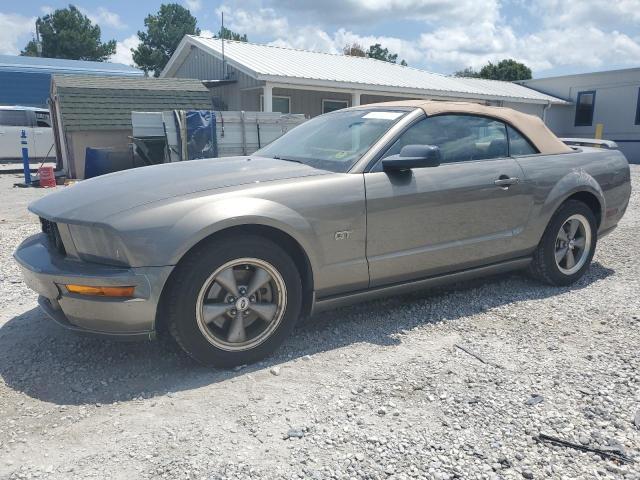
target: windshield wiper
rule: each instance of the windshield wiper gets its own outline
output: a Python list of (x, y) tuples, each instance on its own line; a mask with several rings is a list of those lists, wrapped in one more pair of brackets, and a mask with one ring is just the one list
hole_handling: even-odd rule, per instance
[(303, 162), (299, 160), (291, 158), (289, 158), (278, 156), (277, 155), (272, 157), (274, 159), (292, 162), (303, 164)]

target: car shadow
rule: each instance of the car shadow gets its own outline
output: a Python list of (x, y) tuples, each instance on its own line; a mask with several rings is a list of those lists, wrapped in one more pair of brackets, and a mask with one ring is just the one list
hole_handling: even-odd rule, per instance
[(300, 324), (290, 339), (273, 355), (264, 361), (240, 369), (222, 370), (203, 367), (190, 359), (170, 340), (130, 343), (74, 334), (56, 326), (37, 307), (7, 321), (0, 329), (0, 373), (7, 387), (36, 399), (60, 405), (106, 404), (140, 398), (147, 398), (196, 388), (265, 369), (290, 360), (362, 342), (384, 345), (400, 344), (402, 333), (425, 324), (451, 321), (515, 302), (551, 297), (588, 286), (611, 275), (615, 272), (596, 262), (579, 282), (569, 287), (554, 287), (543, 285), (517, 273), (484, 278), (430, 290), (368, 302), (321, 313)]

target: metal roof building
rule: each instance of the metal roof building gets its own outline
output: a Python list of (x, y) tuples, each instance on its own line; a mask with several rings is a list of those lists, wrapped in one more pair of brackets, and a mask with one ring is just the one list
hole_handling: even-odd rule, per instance
[(71, 60), (9, 55), (0, 55), (0, 105), (22, 105), (38, 107), (47, 107), (52, 74), (65, 74), (133, 76), (138, 77), (143, 76), (143, 71), (126, 65), (115, 63)]
[(265, 99), (271, 97), (272, 101), (267, 103), (265, 110), (273, 109), (287, 113), (305, 113), (312, 116), (338, 108), (380, 101), (406, 98), (447, 99), (466, 100), (512, 107), (542, 116), (545, 107), (551, 104), (565, 104), (564, 100), (509, 82), (450, 77), (414, 68), (368, 58), (332, 54), (234, 41), (224, 41), (224, 60), (222, 40), (195, 36), (185, 36), (163, 71), (161, 77), (199, 78), (207, 81), (219, 98), (221, 106), (233, 110), (261, 110)]

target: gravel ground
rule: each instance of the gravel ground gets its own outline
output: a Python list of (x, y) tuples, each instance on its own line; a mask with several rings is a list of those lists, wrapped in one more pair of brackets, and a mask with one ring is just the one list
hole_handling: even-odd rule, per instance
[[(156, 478), (189, 479), (295, 478), (433, 479), (610, 478), (640, 479), (640, 236), (640, 166), (631, 166), (635, 191), (629, 209), (619, 228), (601, 242), (589, 273), (573, 288), (550, 288), (517, 274), (465, 283), (450, 288), (368, 303), (323, 314), (297, 328), (295, 336), (268, 361), (232, 371), (210, 370), (196, 365), (169, 343), (118, 343), (70, 334), (53, 325), (36, 307), (36, 296), (24, 286), (10, 254), (21, 239), (38, 229), (34, 218), (24, 213), (27, 202), (48, 192), (10, 188), (16, 177), (0, 175), (0, 478)], [(533, 438), (543, 432), (587, 446), (623, 450), (637, 461), (629, 466), (591, 454), (538, 442)], [(486, 363), (457, 348), (457, 344), (480, 356)]]

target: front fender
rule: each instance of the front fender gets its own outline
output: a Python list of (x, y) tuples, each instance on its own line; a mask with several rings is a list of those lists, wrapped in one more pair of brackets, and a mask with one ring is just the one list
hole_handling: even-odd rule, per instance
[(215, 233), (231, 227), (246, 225), (259, 225), (275, 228), (287, 234), (299, 243), (307, 255), (313, 268), (318, 262), (316, 254), (318, 250), (312, 226), (302, 215), (289, 207), (271, 200), (249, 197), (234, 197), (203, 205), (187, 214), (175, 224), (174, 229), (184, 235), (185, 241), (172, 253), (171, 261), (174, 265), (196, 244)]
[(131, 266), (156, 266), (175, 265), (195, 245), (205, 238), (219, 231), (235, 226), (251, 224), (272, 227), (280, 230), (294, 238), (306, 252), (312, 267), (316, 266), (318, 262), (315, 236), (311, 224), (297, 212), (291, 208), (271, 200), (245, 196), (232, 196), (225, 198), (202, 197), (185, 199), (178, 201), (174, 199), (147, 205), (121, 214), (111, 219), (110, 223), (122, 239), (126, 255)]

